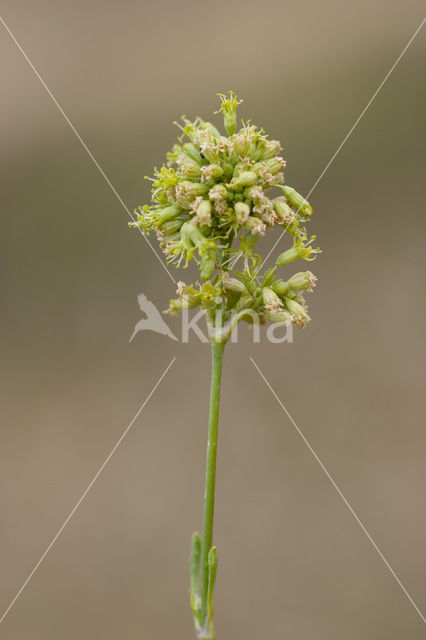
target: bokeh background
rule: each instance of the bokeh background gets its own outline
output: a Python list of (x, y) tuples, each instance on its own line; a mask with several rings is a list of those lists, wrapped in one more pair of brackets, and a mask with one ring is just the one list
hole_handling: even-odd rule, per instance
[[(144, 639), (193, 638), (188, 598), (188, 549), (191, 532), (201, 526), (209, 375), (209, 349), (194, 338), (187, 346), (148, 332), (127, 343), (140, 314), (136, 296), (141, 291), (164, 309), (175, 287), (141, 236), (127, 227), (127, 214), (4, 28), (0, 24), (1, 102), (2, 417), (0, 462), (1, 522), (0, 610), (4, 611), (174, 355), (176, 362), (1, 625), (0, 638), (7, 640)], [(320, 283), (310, 299), (311, 323), (290, 345), (252, 344), (249, 328), (240, 331), (240, 343), (227, 347), (221, 413), (215, 538), (220, 564), (215, 603), (217, 639), (416, 640), (424, 637), (424, 624), (250, 362), (253, 357), (416, 602), (424, 603), (424, 382), (425, 268), (424, 173), (425, 93), (422, 81), (423, 27), (310, 198), (315, 211), (311, 226), (324, 252), (313, 266)], [(142, 178), (161, 162), (177, 133), (172, 121), (183, 114), (208, 118), (217, 107), (216, 92), (233, 89), (245, 100), (239, 111), (283, 142), (287, 182), (306, 194), (422, 20), (422, 2), (252, 2), (131, 2), (2, 1), (2, 16), (129, 208), (148, 200), (149, 184)], [(277, 237), (273, 235), (262, 244), (265, 252)], [(170, 320), (179, 335), (179, 320)]]

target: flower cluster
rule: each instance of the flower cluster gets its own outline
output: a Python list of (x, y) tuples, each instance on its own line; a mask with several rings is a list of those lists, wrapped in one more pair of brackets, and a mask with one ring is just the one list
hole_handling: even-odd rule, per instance
[[(197, 263), (202, 281), (188, 286), (180, 282), (178, 288), (178, 298), (170, 302), (169, 312), (175, 313), (183, 308), (201, 306), (212, 321), (220, 305), (222, 326), (234, 326), (239, 319), (251, 317), (255, 313), (262, 320), (305, 326), (309, 319), (306, 304), (301, 291), (311, 291), (316, 279), (310, 271), (297, 273), (286, 281), (276, 278), (277, 269), (298, 259), (313, 260), (320, 249), (311, 247), (316, 236), (308, 237), (305, 225), (313, 212), (310, 204), (292, 188), (284, 184), (285, 161), (281, 156), (282, 146), (249, 121), (241, 121), (241, 128), (237, 131), (237, 107), (240, 102), (232, 91), (228, 97), (219, 93), (225, 129), (228, 135), (224, 137), (214, 125), (199, 118), (192, 122), (183, 116), (180, 126), (182, 135), (167, 156), (167, 163), (153, 172), (152, 203), (135, 209), (137, 220), (130, 225), (138, 227), (146, 234), (154, 230), (169, 264), (186, 267), (192, 259)], [(259, 278), (261, 257), (253, 251), (257, 242), (269, 227), (283, 227), (293, 240), (293, 246), (278, 257), (273, 268)], [(272, 197), (271, 190), (278, 194)]]

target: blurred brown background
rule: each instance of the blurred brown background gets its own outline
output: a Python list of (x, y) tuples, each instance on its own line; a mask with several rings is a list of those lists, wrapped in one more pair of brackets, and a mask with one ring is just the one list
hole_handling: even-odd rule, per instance
[[(175, 364), (0, 627), (0, 637), (9, 640), (141, 639), (193, 638), (188, 602), (188, 550), (191, 531), (201, 527), (209, 368), (209, 348), (195, 340), (184, 346), (158, 334), (140, 333), (129, 346), (128, 339), (139, 317), (136, 295), (142, 291), (162, 309), (174, 294), (174, 285), (138, 233), (128, 230), (125, 212), (3, 26), (0, 30), (2, 104), (1, 115), (2, 314), (1, 545), (0, 607), (3, 612), (174, 355)], [(320, 284), (310, 300), (312, 323), (291, 345), (251, 344), (249, 328), (242, 330), (240, 343), (227, 348), (221, 416), (215, 540), (221, 564), (216, 591), (217, 640), (356, 640), (417, 640), (425, 636), (422, 621), (249, 361), (252, 355), (420, 608), (424, 599), (423, 423), (424, 419), (424, 225), (424, 89), (422, 82), (423, 27), (311, 197), (315, 212), (311, 225), (324, 252), (313, 267)], [(129, 208), (148, 200), (150, 184), (142, 179), (161, 161), (177, 135), (172, 121), (181, 115), (209, 117), (217, 105), (216, 92), (233, 88), (244, 101), (239, 115), (251, 118), (283, 143), (288, 183), (306, 194), (423, 18), (421, 2), (216, 2), (4, 2), (1, 14)], [(264, 252), (276, 237), (265, 240)]]

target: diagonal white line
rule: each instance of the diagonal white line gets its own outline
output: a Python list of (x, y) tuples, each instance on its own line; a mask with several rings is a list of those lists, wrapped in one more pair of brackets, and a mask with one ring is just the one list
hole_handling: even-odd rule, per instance
[(3, 614), (0, 619), (1, 624), (43, 561), (53, 546), (88, 493), (123, 440), (150, 399), (177, 358), (175, 356), (171, 361), (133, 418), (93, 478), (54, 537), (51, 541), (17, 593)]
[[(80, 135), (70, 120), (33, 64), (2, 17), (0, 15), (0, 20), (7, 31), (29, 65), (68, 124), (83, 147), (122, 206), (134, 223), (135, 221), (134, 217), (113, 185)], [(139, 227), (138, 228), (141, 234), (145, 239), (153, 252), (162, 266), (175, 284), (177, 282), (154, 248), (148, 238), (144, 235)]]
[[(395, 68), (423, 26), (426, 18), (424, 18), (399, 55), (372, 96), (363, 109), (329, 161), (307, 194), (305, 199), (307, 200), (313, 192), (337, 156), (372, 103)], [(286, 232), (290, 222), (281, 233), (278, 239), (270, 250), (262, 264), (262, 268), (279, 243)]]
[(355, 519), (391, 573), (413, 606), (424, 622), (426, 622), (425, 618), (420, 610), (392, 568), (358, 516), (320, 459), (298, 426), (293, 419), (268, 381), (251, 356), (250, 360), (281, 407), (304, 442), (314, 457), (348, 509)]

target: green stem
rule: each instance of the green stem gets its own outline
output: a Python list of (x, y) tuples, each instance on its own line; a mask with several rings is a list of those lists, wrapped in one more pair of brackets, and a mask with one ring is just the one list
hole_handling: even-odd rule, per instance
[(208, 559), (208, 555), (212, 546), (215, 496), (216, 461), (218, 434), (218, 423), (221, 379), (223, 355), (225, 344), (224, 342), (216, 342), (212, 340), (212, 360), (209, 421), (207, 455), (204, 510), (204, 519), (201, 558), (201, 606), (200, 613), (201, 625), (203, 628), (206, 622), (208, 602), (208, 582), (209, 578)]

